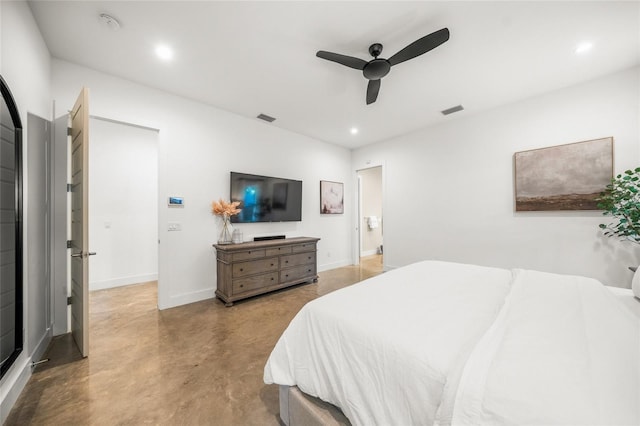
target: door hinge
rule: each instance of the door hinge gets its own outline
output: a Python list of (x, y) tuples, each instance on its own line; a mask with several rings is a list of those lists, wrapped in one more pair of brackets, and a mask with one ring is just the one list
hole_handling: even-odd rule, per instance
[(67, 136), (71, 136), (72, 134), (72, 129), (73, 128), (69, 127), (67, 129)]
[(68, 193), (72, 192), (72, 184), (68, 183), (67, 186), (67, 191)]
[(66, 247), (68, 248), (72, 248), (72, 240), (67, 240), (66, 243)]
[(67, 299), (67, 305), (72, 305), (73, 301), (73, 300), (72, 296), (68, 296)]

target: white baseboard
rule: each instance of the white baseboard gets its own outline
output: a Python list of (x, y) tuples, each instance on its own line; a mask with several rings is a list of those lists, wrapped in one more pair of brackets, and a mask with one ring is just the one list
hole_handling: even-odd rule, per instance
[(321, 272), (346, 266), (352, 265), (352, 262), (348, 260), (342, 260), (344, 261), (335, 262), (326, 264), (318, 265), (318, 272)]
[(168, 303), (162, 303), (160, 299), (158, 308), (161, 310), (167, 309), (179, 306), (197, 302), (204, 300), (211, 299), (215, 296), (215, 289), (212, 287), (210, 288), (193, 292), (176, 295), (169, 297)]
[[(170, 296), (165, 303), (160, 296), (158, 308), (162, 310), (210, 299), (215, 297), (215, 288), (212, 287), (207, 289), (201, 290), (195, 292), (179, 294), (179, 295)], [(320, 265), (318, 265), (318, 272), (325, 271), (342, 267), (352, 265), (351, 261), (347, 260)]]
[(31, 376), (31, 359), (26, 357), (19, 357), (3, 379), (0, 407), (0, 424), (4, 424), (10, 412)]
[(361, 253), (361, 257), (373, 255), (378, 254), (377, 249), (371, 249), (373, 250), (362, 251)]
[(156, 281), (158, 278), (158, 273), (152, 274), (146, 274), (131, 276), (116, 278), (108, 280), (90, 282), (89, 287), (90, 291), (107, 289), (112, 288), (134, 284), (142, 283), (152, 281)]
[(15, 364), (12, 366), (3, 379), (0, 395), (1, 399), (0, 406), (0, 424), (4, 424), (10, 412), (26, 385), (32, 374), (32, 363), (40, 360), (45, 352), (52, 338), (52, 330), (50, 327), (42, 337), (30, 357), (24, 356), (18, 357)]
[(31, 362), (36, 362), (41, 360), (47, 349), (52, 339), (52, 332), (53, 330), (51, 326), (41, 338), (36, 347), (32, 353), (31, 358)]
[(384, 265), (383, 268), (384, 272), (385, 272), (398, 268), (398, 266), (390, 265)]

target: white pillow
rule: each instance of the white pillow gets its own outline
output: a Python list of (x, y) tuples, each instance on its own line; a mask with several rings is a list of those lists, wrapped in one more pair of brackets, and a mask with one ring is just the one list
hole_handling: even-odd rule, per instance
[(640, 299), (640, 267), (637, 268), (632, 280), (632, 289), (633, 293), (636, 298)]

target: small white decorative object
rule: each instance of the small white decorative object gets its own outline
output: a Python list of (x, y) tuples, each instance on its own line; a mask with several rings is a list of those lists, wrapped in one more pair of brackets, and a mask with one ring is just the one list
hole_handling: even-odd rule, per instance
[(243, 242), (243, 235), (242, 231), (238, 229), (234, 229), (232, 233), (232, 241), (234, 244), (238, 244)]
[(637, 268), (635, 272), (633, 277), (632, 284), (632, 289), (633, 293), (636, 298), (640, 299), (640, 267)]

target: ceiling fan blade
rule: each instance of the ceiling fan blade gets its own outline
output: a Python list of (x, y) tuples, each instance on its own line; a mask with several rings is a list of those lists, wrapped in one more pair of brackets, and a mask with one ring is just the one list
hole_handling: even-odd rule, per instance
[(389, 58), (388, 62), (393, 66), (423, 54), (435, 48), (449, 40), (449, 32), (448, 28), (444, 28), (425, 36), (417, 40), (404, 48)]
[(317, 57), (338, 63), (357, 70), (363, 70), (365, 65), (367, 64), (367, 61), (358, 58), (325, 51), (318, 51), (316, 54)]
[(381, 83), (380, 79), (376, 80), (370, 80), (368, 84), (366, 97), (366, 101), (367, 105), (368, 105), (375, 102), (377, 98), (379, 91)]

